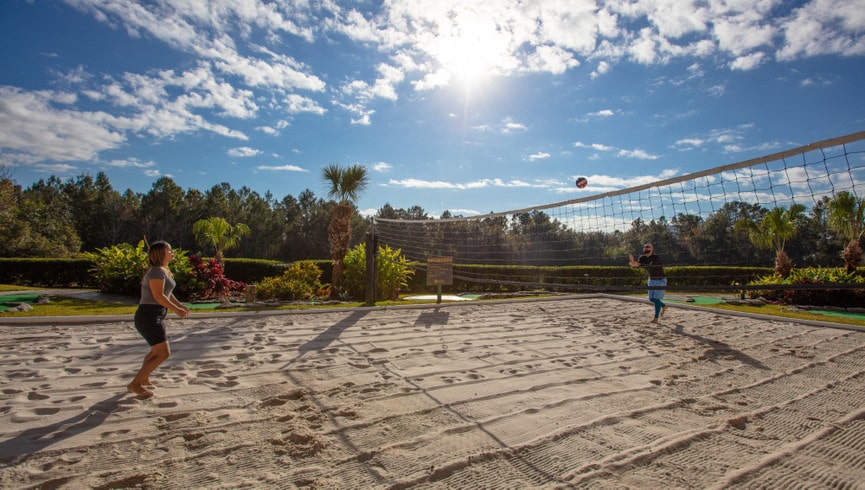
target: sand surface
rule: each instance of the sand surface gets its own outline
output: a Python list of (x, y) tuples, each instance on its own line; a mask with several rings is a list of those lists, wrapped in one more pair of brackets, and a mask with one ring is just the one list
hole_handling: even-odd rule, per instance
[(379, 308), (270, 315), (168, 318), (172, 356), (153, 376), (157, 396), (143, 401), (124, 391), (148, 348), (128, 322), (16, 326), (0, 325), (0, 487), (5, 488), (625, 488), (865, 488), (865, 332), (733, 316), (719, 312), (671, 307), (660, 325), (649, 325), (649, 303), (593, 297), (546, 300), (442, 304), (411, 308)]

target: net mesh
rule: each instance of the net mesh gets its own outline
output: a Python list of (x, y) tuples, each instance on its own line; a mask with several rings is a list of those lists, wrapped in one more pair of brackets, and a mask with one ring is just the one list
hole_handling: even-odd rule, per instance
[[(703, 266), (773, 267), (777, 249), (756, 245), (742, 223), (760, 223), (770, 210), (801, 206), (805, 211), (798, 221), (796, 234), (782, 245), (797, 266), (842, 267), (840, 256), (845, 243), (827, 224), (826, 205), (842, 192), (860, 199), (865, 186), (865, 131), (815, 143), (766, 156), (625, 189), (603, 188), (603, 180), (589, 177), (589, 189), (599, 193), (561, 202), (477, 216), (422, 220), (374, 219), (374, 231), (379, 244), (400, 249), (409, 260), (418, 262), (421, 270), (428, 257), (452, 256), (455, 265), (517, 266), (543, 268), (516, 279), (513, 272), (499, 274), (494, 267), (471, 272), (464, 268), (455, 276), (467, 281), (571, 287), (576, 283), (589, 284), (591, 274), (583, 272), (580, 280), (574, 280), (575, 272), (561, 269), (574, 266), (625, 266), (631, 253), (636, 255), (644, 241), (652, 241), (667, 267), (696, 265)], [(705, 277), (700, 281), (711, 286), (730, 286), (728, 275), (719, 275), (715, 284)], [(624, 272), (612, 285), (633, 284), (633, 275)]]

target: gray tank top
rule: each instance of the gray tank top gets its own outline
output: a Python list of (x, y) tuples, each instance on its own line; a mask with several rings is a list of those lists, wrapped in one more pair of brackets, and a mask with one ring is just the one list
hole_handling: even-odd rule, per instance
[(176, 285), (175, 281), (163, 267), (150, 267), (143, 277), (141, 284), (141, 295), (140, 304), (155, 305), (159, 304), (153, 296), (149, 282), (152, 279), (163, 279), (165, 280), (163, 293), (169, 298)]

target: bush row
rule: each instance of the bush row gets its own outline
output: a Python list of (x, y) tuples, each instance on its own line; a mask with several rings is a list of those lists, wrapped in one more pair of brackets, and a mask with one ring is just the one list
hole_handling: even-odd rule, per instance
[(0, 284), (15, 284), (24, 286), (62, 288), (74, 287), (89, 288), (96, 287), (96, 280), (89, 271), (94, 267), (94, 262), (89, 259), (27, 258), (0, 258)]
[[(615, 289), (625, 287), (639, 287), (645, 285), (646, 277), (645, 272), (637, 268), (608, 266), (579, 266), (547, 267), (507, 265), (479, 265), (455, 264), (453, 268), (453, 285), (443, 287), (443, 291), (454, 292), (514, 292), (531, 287), (566, 291)], [(758, 278), (772, 273), (773, 268), (757, 267), (702, 266), (673, 266), (664, 268), (668, 279), (668, 286), (699, 287), (726, 286), (746, 284)], [(438, 288), (426, 284), (425, 264), (414, 263), (418, 273), (408, 281), (408, 289), (413, 292), (432, 292)]]
[[(65, 259), (61, 258), (0, 258), (0, 283), (39, 287), (48, 287), (67, 288), (71, 287), (92, 288), (98, 287), (97, 281), (92, 272), (97, 262), (92, 258)], [(225, 275), (234, 280), (246, 283), (256, 283), (267, 277), (280, 276), (289, 265), (278, 261), (253, 259), (236, 259), (226, 258), (225, 263)], [(322, 277), (329, 277), (332, 269), (330, 260), (313, 261), (322, 271)]]

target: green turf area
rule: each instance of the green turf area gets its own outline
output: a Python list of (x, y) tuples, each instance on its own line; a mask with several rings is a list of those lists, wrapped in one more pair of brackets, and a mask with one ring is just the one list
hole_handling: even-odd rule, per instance
[[(666, 302), (675, 303), (689, 304), (701, 306), (702, 305), (715, 305), (723, 303), (728, 300), (718, 297), (696, 296), (687, 296), (694, 301), (686, 301), (679, 299), (670, 298), (665, 300)], [(865, 321), (865, 314), (861, 313), (842, 311), (812, 309), (807, 311), (810, 313), (830, 317), (851, 319), (861, 321)]]
[(699, 305), (710, 305), (719, 304), (724, 302), (727, 300), (720, 298), (716, 297), (700, 296), (689, 296), (687, 297), (694, 301), (688, 301), (679, 299), (669, 298), (664, 300), (665, 302), (680, 303)]
[(204, 310), (215, 309), (223, 303), (215, 302), (217, 303), (183, 303), (192, 310)]
[(847, 312), (841, 311), (819, 310), (808, 310), (808, 312), (830, 317), (842, 318), (846, 318), (865, 321), (865, 314), (861, 313)]
[[(17, 294), (0, 295), (0, 303), (23, 303), (34, 304), (41, 294), (25, 293)], [(8, 310), (11, 306), (4, 305), (0, 305), (0, 311), (4, 311)]]

